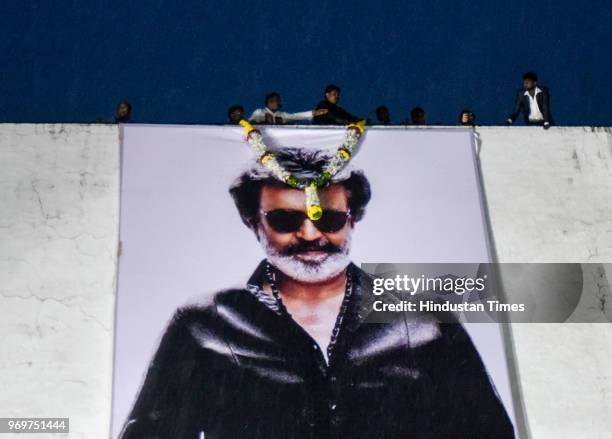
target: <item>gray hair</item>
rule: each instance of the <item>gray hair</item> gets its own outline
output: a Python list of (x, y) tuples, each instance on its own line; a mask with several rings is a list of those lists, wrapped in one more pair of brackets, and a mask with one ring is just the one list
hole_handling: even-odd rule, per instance
[[(257, 160), (231, 184), (229, 191), (235, 203), (243, 222), (251, 228), (255, 229), (259, 220), (259, 207), (261, 188), (265, 185), (289, 186), (275, 178), (271, 172)], [(321, 174), (325, 165), (330, 159), (332, 155), (325, 151), (294, 148), (290, 149), (286, 148), (273, 152), (279, 164), (296, 177), (302, 179), (313, 179)], [(332, 178), (329, 184), (341, 184), (347, 189), (349, 206), (353, 220), (360, 221), (365, 213), (365, 208), (371, 197), (371, 188), (368, 180), (362, 171), (354, 169), (351, 165), (345, 167)]]

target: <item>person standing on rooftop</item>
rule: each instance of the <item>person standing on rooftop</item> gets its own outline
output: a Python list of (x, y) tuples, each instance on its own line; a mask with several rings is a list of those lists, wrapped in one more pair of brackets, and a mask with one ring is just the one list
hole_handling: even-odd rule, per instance
[(376, 123), (380, 125), (391, 125), (391, 118), (389, 109), (385, 106), (379, 106), (376, 110), (376, 118), (377, 122)]
[(315, 110), (319, 110), (326, 109), (327, 113), (315, 116), (313, 119), (313, 124), (324, 125), (346, 125), (360, 121), (360, 118), (351, 114), (337, 104), (340, 100), (341, 92), (340, 87), (330, 83), (326, 88), (324, 92), (324, 99), (316, 106)]
[(507, 120), (508, 125), (512, 125), (522, 112), (526, 125), (543, 126), (544, 129), (548, 129), (553, 121), (550, 112), (550, 96), (547, 88), (538, 84), (538, 78), (535, 72), (528, 72), (523, 75), (523, 88), (518, 91), (516, 95), (514, 108)]
[(267, 95), (265, 99), (265, 107), (256, 109), (248, 120), (253, 123), (273, 125), (280, 125), (305, 120), (311, 120), (317, 116), (321, 116), (327, 113), (328, 109), (321, 109), (295, 113), (289, 113), (281, 111), (282, 105), (282, 100), (281, 95), (277, 92), (272, 92)]

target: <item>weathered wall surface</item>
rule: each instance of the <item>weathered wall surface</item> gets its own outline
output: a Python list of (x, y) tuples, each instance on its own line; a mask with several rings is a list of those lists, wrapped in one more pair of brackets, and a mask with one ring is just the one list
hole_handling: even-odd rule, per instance
[[(119, 158), (117, 126), (57, 125), (0, 125), (0, 346), (0, 417), (70, 417), (71, 438), (103, 438), (108, 436), (112, 374), (114, 292), (118, 229)], [(29, 435), (19, 434), (20, 439)]]
[[(499, 260), (505, 262), (600, 262), (608, 280), (612, 278), (612, 131), (608, 128), (552, 128), (548, 131), (530, 127), (502, 128), (478, 128), (481, 140), (480, 160), (492, 231)], [(515, 324), (512, 329), (522, 389), (531, 431), (534, 438), (585, 438), (608, 437), (612, 435), (612, 327), (606, 317), (612, 309), (612, 299), (608, 291), (597, 297), (582, 297), (579, 311), (590, 318), (581, 321), (608, 322), (596, 324)]]
[[(112, 365), (113, 317), (118, 221), (119, 167), (118, 131), (116, 126), (0, 124), (0, 344), (0, 411), (2, 416), (70, 416), (72, 438), (101, 438), (109, 435)], [(612, 135), (609, 129), (556, 128), (546, 131), (534, 128), (490, 128), (478, 128), (481, 140), (481, 167), (497, 254), (501, 261), (591, 262), (612, 263)], [(513, 332), (521, 382), (531, 430), (535, 438), (579, 438), (608, 437), (612, 430), (612, 325), (602, 324), (514, 325)], [(585, 299), (581, 304), (594, 321), (603, 322), (610, 306), (606, 296)], [(601, 266), (610, 279), (610, 264)]]

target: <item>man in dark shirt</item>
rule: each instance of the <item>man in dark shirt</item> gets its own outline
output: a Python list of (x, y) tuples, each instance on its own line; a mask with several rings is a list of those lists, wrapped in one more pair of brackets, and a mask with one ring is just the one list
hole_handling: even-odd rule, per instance
[(424, 109), (420, 107), (415, 107), (411, 109), (410, 114), (410, 122), (412, 125), (416, 125), (423, 126), (427, 125), (426, 118), (426, 113)]
[(475, 122), (476, 118), (474, 114), (471, 110), (467, 109), (465, 109), (460, 112), (458, 119), (458, 124), (462, 126), (475, 126)]
[(316, 106), (315, 110), (319, 110), (324, 109), (328, 110), (326, 114), (322, 114), (318, 115), (313, 118), (313, 124), (326, 125), (349, 125), (347, 124), (358, 122), (360, 118), (349, 113), (341, 107), (337, 105), (340, 99), (341, 91), (338, 86), (331, 84), (326, 87), (324, 94), (324, 99)]
[(233, 125), (238, 125), (240, 121), (244, 119), (245, 115), (245, 110), (243, 106), (241, 105), (232, 105), (228, 110), (227, 117), (228, 115), (228, 122), (226, 123)]
[(377, 124), (382, 125), (390, 125), (391, 123), (391, 118), (389, 109), (385, 106), (378, 106), (375, 112), (376, 116)]
[(127, 123), (131, 122), (132, 112), (132, 106), (128, 101), (124, 100), (118, 103), (116, 108), (115, 119), (115, 123)]
[[(319, 192), (323, 213), (319, 220), (310, 220), (306, 212), (306, 194), (275, 179), (268, 169), (256, 164), (233, 184), (230, 191), (244, 224), (254, 233), (266, 255), (244, 288), (227, 290), (179, 310), (173, 318), (150, 365), (144, 383), (122, 433), (121, 439), (327, 439), (480, 438), (513, 439), (513, 428), (471, 340), (460, 324), (444, 324), (433, 318), (409, 322), (403, 314), (387, 323), (366, 321), (372, 310), (372, 278), (349, 261), (350, 241), (356, 225), (362, 218), (371, 195), (369, 182), (361, 171), (344, 170)], [(278, 151), (275, 159), (298, 178), (317, 178), (328, 159), (310, 151)]]
[(536, 73), (532, 72), (528, 72), (523, 75), (523, 88), (518, 91), (516, 95), (514, 108), (507, 120), (508, 125), (512, 125), (522, 112), (526, 124), (529, 125), (543, 126), (544, 129), (548, 129), (552, 123), (552, 118), (550, 112), (550, 96), (547, 88), (538, 84), (538, 79)]

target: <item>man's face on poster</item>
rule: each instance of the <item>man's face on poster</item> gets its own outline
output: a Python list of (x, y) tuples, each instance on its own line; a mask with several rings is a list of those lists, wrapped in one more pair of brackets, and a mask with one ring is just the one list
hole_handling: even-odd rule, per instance
[(350, 216), (348, 192), (343, 185), (333, 184), (318, 191), (324, 214), (320, 220), (312, 221), (306, 217), (306, 196), (303, 190), (277, 185), (265, 185), (261, 191), (259, 219), (257, 234), (269, 261), (284, 274), (298, 281), (310, 283), (324, 282), (340, 274), (350, 262), (349, 257), (350, 242), (354, 224)]

